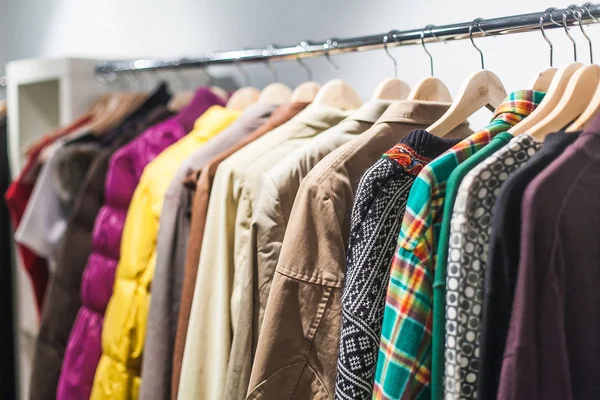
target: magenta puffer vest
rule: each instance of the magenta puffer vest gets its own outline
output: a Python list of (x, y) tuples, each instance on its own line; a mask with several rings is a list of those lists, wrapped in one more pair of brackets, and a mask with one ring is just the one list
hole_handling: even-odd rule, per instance
[(145, 167), (165, 149), (186, 135), (192, 128), (195, 120), (213, 105), (224, 105), (222, 100), (205, 87), (197, 91), (191, 103), (176, 116), (148, 129), (137, 138), (119, 150), (112, 156), (105, 183), (105, 203), (97, 215), (93, 231), (92, 250), (83, 274), (81, 289), (82, 304), (71, 332), (65, 353), (57, 391), (57, 400), (89, 399), (97, 365), (102, 354), (101, 341), (104, 313), (113, 291), (115, 271), (119, 260), (121, 237), (128, 208), (133, 194)]

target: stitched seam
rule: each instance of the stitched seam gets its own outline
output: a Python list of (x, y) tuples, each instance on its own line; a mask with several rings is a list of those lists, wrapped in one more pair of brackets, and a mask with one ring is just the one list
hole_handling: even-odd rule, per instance
[(313, 344), (314, 336), (322, 320), (323, 315), (329, 301), (333, 288), (327, 288), (324, 293), (314, 320), (312, 326), (309, 330), (309, 335), (307, 342), (305, 357), (305, 365), (298, 377), (296, 384), (290, 396), (295, 393), (299, 384), (304, 371), (308, 365), (308, 355), (311, 349)]
[(262, 390), (266, 384), (266, 382), (276, 375), (281, 371), (301, 364), (305, 364), (305, 361), (304, 361), (292, 364), (281, 367), (278, 369), (257, 385), (247, 397), (248, 400), (257, 398), (258, 394), (263, 392)]
[(317, 277), (313, 277), (281, 267), (277, 267), (276, 270), (283, 275), (287, 276), (290, 278), (303, 281), (309, 283), (327, 286), (328, 287), (333, 287), (338, 288), (342, 287), (342, 281), (338, 280), (332, 281), (325, 278)]

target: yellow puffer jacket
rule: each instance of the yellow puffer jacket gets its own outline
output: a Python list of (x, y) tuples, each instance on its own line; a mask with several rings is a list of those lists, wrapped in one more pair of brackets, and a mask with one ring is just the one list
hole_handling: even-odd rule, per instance
[(91, 399), (137, 399), (141, 382), (140, 373), (146, 326), (150, 302), (150, 288), (154, 273), (156, 258), (156, 240), (158, 232), (159, 220), (165, 194), (180, 164), (184, 160), (205, 143), (224, 129), (238, 117), (239, 113), (219, 106), (214, 106), (205, 112), (196, 122), (193, 131), (168, 148), (146, 167), (134, 194), (128, 210), (121, 242), (121, 257), (117, 267), (113, 293), (107, 307), (102, 334), (102, 355), (96, 371), (91, 395)]

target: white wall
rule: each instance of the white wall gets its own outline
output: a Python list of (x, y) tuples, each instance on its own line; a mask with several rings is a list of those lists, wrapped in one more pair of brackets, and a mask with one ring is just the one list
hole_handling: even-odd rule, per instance
[[(530, 0), (512, 8), (498, 1), (484, 0), (462, 0), (459, 6), (457, 1), (429, 0), (410, 1), (404, 0), (307, 0), (301, 1), (249, 0), (169, 0), (105, 0), (98, 2), (75, 0), (1, 0), (0, 32), (3, 42), (0, 48), (0, 62), (28, 57), (51, 56), (85, 56), (101, 58), (162, 57), (175, 57), (199, 55), (209, 51), (257, 47), (273, 44), (291, 45), (302, 41), (386, 32), (392, 29), (406, 29), (503, 15), (539, 11), (551, 6), (564, 7), (570, 4), (570, 0), (555, 0), (553, 4), (540, 0)], [(548, 48), (538, 32), (499, 38), (485, 38), (477, 41), (484, 52), (487, 67), (499, 75), (508, 90), (524, 88), (534, 72), (548, 65)], [(341, 55), (334, 57), (342, 69), (337, 73), (324, 59), (308, 60), (317, 81), (325, 81), (337, 75), (348, 81), (367, 99), (380, 80), (392, 74), (392, 64), (382, 50), (373, 52)], [(431, 44), (437, 74), (455, 94), (464, 77), (479, 66), (478, 55), (467, 40), (445, 44)], [(392, 49), (399, 62), (399, 76), (411, 85), (428, 73), (428, 60), (420, 47)], [(554, 30), (548, 34), (555, 44), (557, 66), (570, 61), (572, 52), (562, 30)], [(275, 64), (283, 81), (293, 86), (305, 79), (305, 72), (294, 62)], [(260, 87), (269, 82), (270, 75), (262, 64), (248, 67), (254, 85)], [(241, 83), (241, 78), (231, 66), (212, 68), (214, 74), (232, 74)], [(579, 32), (574, 32), (579, 41), (581, 60), (587, 60), (586, 44)], [(590, 31), (599, 43), (598, 28), (592, 27)]]

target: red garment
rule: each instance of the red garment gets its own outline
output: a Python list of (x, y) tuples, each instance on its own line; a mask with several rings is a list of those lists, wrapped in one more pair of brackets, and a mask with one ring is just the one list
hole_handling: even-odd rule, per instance
[[(38, 157), (45, 148), (60, 138), (74, 132), (92, 120), (93, 115), (85, 115), (66, 127), (50, 133), (32, 147), (28, 152), (27, 163), (16, 180), (12, 182), (4, 196), (10, 214), (13, 230), (17, 229), (24, 214), (31, 195), (39, 172), (38, 163)], [(45, 258), (39, 256), (25, 246), (17, 244), (18, 249), (24, 266), (31, 279), (35, 295), (38, 312), (41, 313), (44, 298), (49, 276), (48, 266)]]

